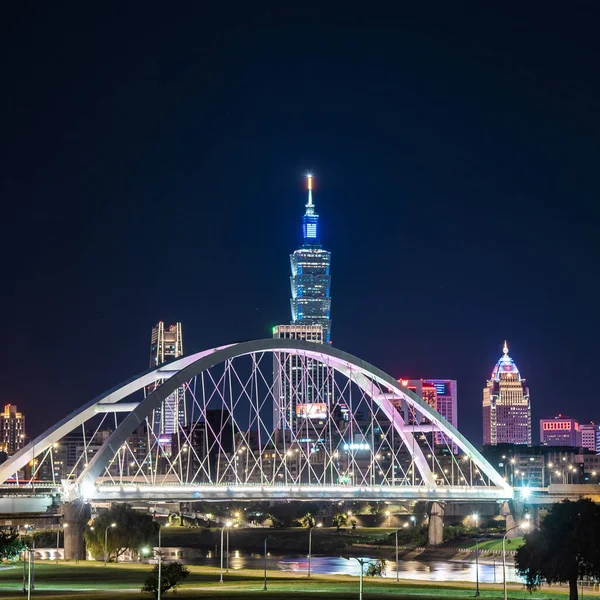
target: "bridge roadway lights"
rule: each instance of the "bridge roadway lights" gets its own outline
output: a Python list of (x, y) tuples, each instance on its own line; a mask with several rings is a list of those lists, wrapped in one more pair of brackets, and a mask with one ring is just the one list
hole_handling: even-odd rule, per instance
[(64, 554), (65, 560), (86, 560), (86, 551), (84, 539), (84, 535), (85, 527), (91, 516), (91, 505), (80, 500), (76, 500), (62, 505), (63, 512), (64, 530)]
[(444, 513), (444, 505), (435, 501), (431, 503), (430, 510), (428, 533), (428, 544), (432, 546), (436, 546), (443, 543)]

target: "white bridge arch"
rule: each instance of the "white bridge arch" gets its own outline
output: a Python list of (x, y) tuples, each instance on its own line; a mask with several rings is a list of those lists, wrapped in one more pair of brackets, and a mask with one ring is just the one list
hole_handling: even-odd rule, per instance
[[(34, 480), (44, 462), (52, 462), (56, 447), (67, 434), (82, 428), (83, 445), (78, 467), (62, 477), (64, 499), (80, 497), (92, 500), (141, 499), (157, 500), (232, 499), (506, 500), (513, 497), (513, 490), (467, 439), (425, 402), (386, 373), (352, 355), (326, 345), (283, 339), (266, 339), (228, 345), (200, 352), (164, 365), (121, 384), (76, 410), (0, 465), (0, 484), (8, 481), (29, 464), (34, 463), (30, 480)], [(192, 413), (189, 424), (178, 426), (168, 442), (153, 432), (152, 418), (155, 410), (180, 389), (186, 389)], [(320, 393), (317, 404), (327, 407), (318, 418), (295, 415), (281, 406), (283, 427), (274, 431), (265, 415), (281, 401), (281, 382), (291, 394)], [(113, 430), (100, 446), (84, 427), (108, 417), (114, 419)], [(138, 402), (123, 401), (151, 386), (155, 388)], [(215, 410), (221, 425), (212, 423), (209, 413)]]

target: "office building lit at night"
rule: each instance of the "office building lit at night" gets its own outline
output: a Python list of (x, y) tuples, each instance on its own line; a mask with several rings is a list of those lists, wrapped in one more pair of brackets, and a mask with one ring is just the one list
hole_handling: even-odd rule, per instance
[(330, 289), (331, 281), (330, 269), (331, 253), (323, 249), (320, 242), (319, 227), (319, 217), (316, 213), (312, 195), (313, 189), (313, 176), (308, 174), (307, 179), (308, 202), (305, 206), (306, 210), (302, 218), (302, 230), (303, 242), (301, 246), (290, 255), (291, 271), (291, 276), (290, 280), (292, 297), (290, 303), (293, 324), (313, 325), (322, 325), (324, 333), (324, 342), (329, 344), (331, 333), (330, 311), (331, 307)]
[[(151, 339), (150, 368), (155, 368), (167, 362), (177, 359), (183, 355), (182, 324), (177, 323), (166, 328), (164, 322), (160, 321), (152, 330)], [(187, 414), (185, 396), (185, 388), (182, 386), (166, 399), (159, 408), (154, 411), (153, 420), (153, 429), (156, 435), (165, 434), (173, 434), (177, 432), (178, 425), (187, 426)], [(145, 393), (150, 393), (164, 381), (159, 379), (147, 389)]]
[(20, 449), (25, 445), (25, 416), (17, 410), (17, 405), (8, 404), (4, 406), (4, 410), (0, 415), (0, 450), (4, 451), (10, 456)]
[[(302, 221), (302, 245), (290, 255), (291, 275), (291, 324), (273, 327), (273, 337), (277, 339), (295, 339), (319, 344), (330, 343), (331, 324), (330, 317), (331, 302), (330, 293), (331, 278), (330, 271), (331, 253), (323, 249), (320, 241), (319, 220), (313, 201), (313, 176), (307, 175), (308, 197)], [(306, 439), (313, 439), (314, 428), (310, 424), (316, 424), (325, 417), (332, 398), (333, 382), (333, 371), (326, 366), (306, 357), (283, 354), (274, 355), (274, 390), (276, 399), (274, 409), (274, 428), (280, 430), (290, 430), (306, 429)]]
[[(452, 425), (456, 428), (458, 427), (457, 418), (457, 381), (445, 379), (418, 379), (412, 380), (400, 379), (400, 383), (415, 393), (434, 409)], [(439, 445), (451, 443), (449, 438), (439, 431), (435, 435), (435, 443)]]
[(531, 411), (529, 391), (513, 359), (509, 355), (506, 341), (503, 348), (503, 354), (496, 364), (483, 392), (483, 445), (512, 444), (519, 444), (531, 446), (532, 441), (531, 422)]
[(579, 424), (579, 428), (581, 436), (581, 447), (590, 451), (595, 452), (597, 451), (596, 434), (597, 436), (598, 427), (595, 423), (591, 422), (592, 423)]
[(581, 447), (582, 438), (578, 421), (567, 416), (559, 415), (555, 417), (545, 418), (540, 420), (540, 444), (548, 446), (560, 446)]
[[(279, 353), (274, 358), (274, 395), (277, 400), (274, 407), (274, 429), (299, 431), (303, 429), (307, 431), (307, 437), (311, 438), (312, 430), (309, 423), (315, 424), (327, 418), (333, 387), (333, 370), (324, 364), (307, 357)], [(275, 326), (273, 332), (274, 339), (292, 339), (322, 344), (324, 337), (323, 327), (319, 325), (292, 325)]]

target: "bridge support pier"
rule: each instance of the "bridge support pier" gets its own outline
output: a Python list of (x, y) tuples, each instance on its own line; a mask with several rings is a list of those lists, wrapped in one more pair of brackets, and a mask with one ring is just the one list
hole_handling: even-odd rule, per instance
[(85, 527), (91, 516), (91, 509), (90, 505), (80, 500), (75, 501), (63, 504), (64, 538), (64, 554), (65, 560), (86, 560), (86, 552), (84, 536)]
[(500, 510), (500, 514), (505, 517), (505, 523), (506, 531), (513, 530), (509, 532), (507, 538), (515, 538), (523, 534), (518, 529), (514, 529), (517, 523), (514, 513), (513, 507), (509, 501), (505, 501), (502, 505)]
[(444, 505), (435, 501), (431, 503), (429, 520), (428, 535), (428, 545), (439, 545), (443, 543), (444, 512)]

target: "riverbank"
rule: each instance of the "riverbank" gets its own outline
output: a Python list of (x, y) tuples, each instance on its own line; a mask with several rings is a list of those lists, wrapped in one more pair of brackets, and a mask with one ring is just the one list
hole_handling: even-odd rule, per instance
[[(396, 529), (390, 528), (360, 528), (354, 529), (314, 528), (312, 534), (312, 552), (316, 555), (359, 556), (367, 554), (378, 558), (391, 559), (395, 558), (394, 536)], [(308, 551), (309, 530), (305, 528), (230, 528), (229, 533), (229, 547), (231, 552), (236, 551), (262, 553), (265, 538), (269, 538), (269, 548), (277, 554), (306, 555)], [(206, 556), (219, 554), (221, 528), (201, 528), (171, 527), (163, 529), (163, 546), (167, 547), (197, 550), (202, 550)], [(474, 541), (467, 539), (461, 543), (460, 541), (446, 544), (438, 547), (428, 547), (417, 544), (399, 545), (399, 557), (405, 560), (473, 561), (475, 552)], [(501, 542), (498, 550), (498, 539), (482, 540), (479, 549), (479, 560), (484, 564), (491, 564), (502, 559)], [(522, 539), (517, 539), (507, 549), (507, 562), (513, 564), (515, 549), (522, 543)]]
[[(254, 570), (239, 570), (225, 575), (223, 584), (219, 584), (219, 572), (218, 568), (190, 566), (190, 575), (175, 597), (182, 599), (197, 598), (227, 600), (269, 596), (274, 598), (323, 600), (333, 597), (339, 600), (354, 600), (357, 594), (358, 578), (344, 575), (320, 575), (309, 578), (302, 574), (267, 571), (268, 593), (264, 591), (263, 572)], [(38, 600), (54, 600), (58, 598), (122, 600), (134, 597), (151, 598), (147, 595), (141, 595), (139, 590), (150, 569), (148, 565), (132, 564), (113, 564), (105, 567), (100, 563), (81, 563), (77, 565), (70, 563), (36, 565), (35, 596)], [(365, 578), (365, 598), (372, 600), (388, 600), (392, 596), (396, 600), (455, 600), (471, 596), (473, 592), (473, 584), (403, 580), (399, 583), (378, 578)], [(22, 564), (16, 563), (12, 569), (0, 571), (0, 598), (8, 600), (22, 599)], [(547, 600), (566, 597), (568, 590), (564, 587), (554, 587), (537, 591), (532, 596), (519, 585), (510, 584), (509, 598)], [(502, 586), (493, 584), (481, 584), (481, 597), (492, 600), (502, 599)], [(600, 597), (598, 593), (586, 590), (586, 596)]]

